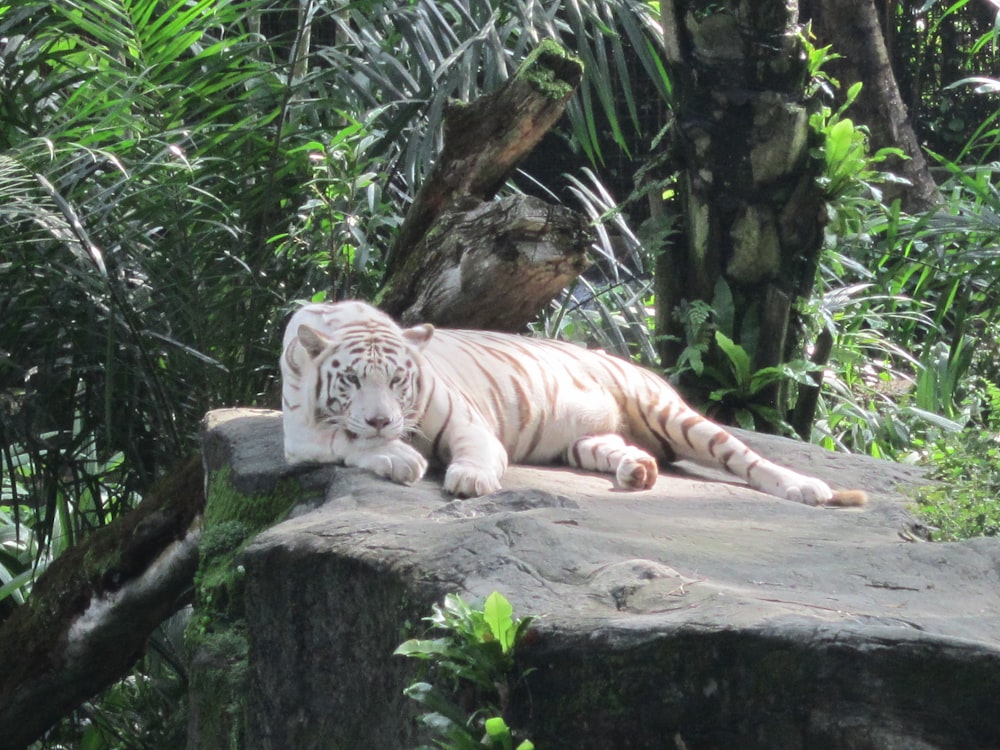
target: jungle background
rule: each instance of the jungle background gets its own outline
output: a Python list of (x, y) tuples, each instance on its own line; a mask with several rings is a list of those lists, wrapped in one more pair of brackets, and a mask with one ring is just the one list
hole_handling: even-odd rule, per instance
[[(403, 216), (440, 150), (442, 119), (447, 99), (469, 100), (500, 85), (542, 39), (557, 39), (584, 63), (584, 78), (563, 119), (505, 187), (583, 210), (595, 223), (594, 266), (532, 324), (532, 331), (605, 348), (662, 370), (700, 409), (731, 423), (806, 437), (829, 448), (930, 465), (948, 484), (918, 500), (938, 539), (998, 533), (1000, 375), (997, 371), (1000, 198), (996, 183), (1000, 126), (997, 7), (986, 0), (880, 4), (880, 31), (907, 115), (938, 192), (931, 199), (909, 193), (898, 154), (865, 128), (856, 81), (837, 78), (837, 48), (802, 25), (808, 94), (814, 101), (814, 156), (825, 168), (814, 177), (825, 193), (823, 244), (809, 293), (794, 304), (801, 346), (776, 367), (754, 368), (751, 331), (736, 329), (732, 289), (717, 284), (712, 297), (657, 310), (656, 261), (677, 231), (679, 187), (666, 152), (677, 90), (664, 61), (660, 4), (626, 0), (561, 3), (526, 0), (409, 0), (283, 3), (272, 0), (25, 0), (0, 6), (0, 620), (29, 605), (33, 583), (49, 564), (92, 532), (135, 508), (156, 480), (197, 449), (198, 421), (214, 406), (276, 405), (277, 356), (283, 320), (300, 301), (378, 296)], [(132, 674), (68, 716), (37, 748), (130, 748), (182, 746), (185, 675), (179, 624), (171, 620), (158, 631)], [(795, 419), (795, 387), (775, 402), (774, 383), (814, 386), (821, 372), (823, 386), (806, 426)]]

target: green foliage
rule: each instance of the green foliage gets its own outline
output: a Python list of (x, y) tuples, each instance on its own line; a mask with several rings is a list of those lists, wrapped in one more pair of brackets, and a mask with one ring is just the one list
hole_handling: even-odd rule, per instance
[[(876, 165), (893, 156), (905, 158), (905, 154), (898, 148), (884, 147), (870, 154), (867, 129), (844, 116), (858, 96), (862, 87), (862, 82), (855, 82), (847, 89), (843, 101), (836, 110), (825, 103), (809, 117), (809, 124), (818, 137), (819, 144), (814, 153), (823, 161), (824, 169), (818, 180), (829, 202), (830, 231), (838, 233), (858, 231), (868, 206), (881, 200), (881, 190), (876, 184), (894, 180), (894, 175), (876, 169)], [(807, 69), (810, 77), (806, 94), (831, 101), (840, 84), (825, 71), (824, 66), (841, 56), (830, 51), (830, 47), (816, 48), (806, 33), (801, 40), (807, 56)]]
[(816, 427), (827, 444), (853, 446), (878, 456), (916, 460), (926, 456), (928, 446), (976, 420), (988, 399), (980, 382), (997, 382), (998, 310), (993, 292), (998, 281), (995, 243), (996, 229), (1000, 224), (1000, 193), (995, 186), (996, 170), (990, 165), (962, 167), (938, 157), (948, 176), (941, 185), (945, 203), (927, 214), (912, 216), (874, 200), (868, 204), (861, 230), (830, 237), (832, 246), (820, 271), (825, 293), (818, 307), (828, 329), (837, 331), (837, 343), (826, 379), (828, 402)]
[[(473, 609), (456, 594), (446, 596), (442, 605), (434, 605), (432, 615), (424, 619), (444, 635), (433, 639), (411, 639), (400, 645), (394, 653), (427, 662), (438, 683), (415, 682), (405, 690), (405, 694), (424, 705), (429, 711), (420, 716), (420, 722), (441, 739), (435, 739), (436, 746), (450, 750), (473, 750), (484, 746), (501, 750), (513, 750), (515, 738), (502, 716), (515, 672), (514, 651), (529, 628), (533, 618), (513, 618), (513, 609), (508, 600), (494, 591), (484, 602), (482, 609)], [(532, 750), (534, 746), (529, 740), (522, 740), (515, 750)], [(523, 678), (523, 674), (513, 679), (514, 683)], [(470, 688), (475, 697), (468, 697)]]
[[(301, 138), (299, 101), (291, 96), (300, 84), (281, 77), (247, 23), (252, 2), (179, 3), (167, 14), (154, 0), (125, 3), (105, 0), (91, 3), (29, 3), (0, 11), (0, 35), (13, 40), (6, 50), (2, 107), (19, 113), (0, 139), (0, 203), (4, 213), (0, 283), (0, 410), (0, 449), (24, 477), (21, 507), (44, 549), (52, 535), (64, 497), (71, 538), (127, 509), (161, 466), (194, 447), (197, 421), (209, 404), (251, 402), (265, 385), (272, 361), (282, 288), (272, 277), (294, 285), (302, 270), (276, 264), (265, 238), (285, 223), (280, 204), (298, 195), (299, 167), (291, 147)], [(98, 507), (88, 513), (87, 490)]]
[[(994, 101), (981, 95), (989, 84), (981, 80), (985, 74), (996, 74), (999, 60), (997, 39), (996, 8), (971, 0), (928, 0), (922, 3), (895, 5), (896, 27), (892, 47), (893, 67), (919, 138), (932, 150), (958, 162), (974, 161), (984, 163), (996, 158), (997, 134), (997, 112)], [(993, 132), (989, 138), (982, 137), (988, 130)]]
[(785, 421), (783, 410), (765, 405), (758, 397), (773, 386), (795, 382), (810, 386), (814, 384), (808, 375), (818, 369), (806, 361), (798, 360), (775, 366), (753, 369), (749, 355), (743, 347), (735, 343), (719, 329), (715, 333), (715, 341), (727, 368), (721, 371), (707, 366), (703, 372), (721, 385), (709, 393), (709, 401), (732, 409), (732, 419), (744, 429), (776, 428), (790, 436), (794, 431)]
[(763, 429), (792, 435), (794, 431), (785, 419), (786, 404), (779, 408), (767, 402), (773, 393), (789, 393), (789, 385), (796, 383), (813, 385), (810, 374), (818, 369), (805, 360), (794, 360), (779, 366), (755, 368), (747, 348), (735, 342), (736, 335), (747, 341), (755, 341), (759, 335), (759, 324), (752, 316), (738, 325), (735, 316), (736, 307), (730, 286), (720, 279), (716, 286), (711, 304), (700, 301), (689, 302), (675, 312), (683, 327), (685, 340), (677, 361), (668, 371), (675, 380), (691, 373), (697, 385), (697, 392), (705, 394), (701, 406), (714, 418), (749, 429)]
[(365, 122), (353, 120), (349, 113), (341, 113), (340, 117), (347, 125), (321, 140), (308, 142), (291, 151), (297, 157), (306, 156), (310, 176), (303, 183), (309, 195), (297, 209), (287, 232), (269, 238), (279, 259), (308, 268), (310, 272), (303, 283), (305, 287), (323, 289), (331, 299), (356, 298), (372, 299), (377, 291), (385, 261), (384, 251), (401, 221), (395, 204), (386, 196), (383, 175), (384, 157), (375, 155), (375, 147), (385, 135), (372, 124), (380, 113), (376, 111), (369, 114)]
[(934, 538), (940, 540), (955, 540), (978, 536), (1000, 536), (1000, 504), (997, 500), (1000, 495), (1000, 387), (987, 383), (986, 390), (990, 403), (990, 412), (985, 424), (975, 424), (961, 432), (943, 436), (927, 446), (929, 461), (932, 467), (931, 475), (940, 484), (922, 491), (918, 497), (918, 511), (929, 524), (935, 527)]
[(503, 83), (534, 48), (545, 39), (556, 41), (579, 57), (587, 71), (579, 95), (566, 109), (575, 144), (594, 163), (600, 163), (608, 141), (625, 146), (628, 121), (638, 129), (641, 103), (636, 100), (632, 83), (637, 72), (628, 59), (635, 60), (665, 98), (670, 86), (657, 53), (657, 21), (647, 3), (641, 1), (550, 3), (546, 8), (520, 0), (415, 0), (379, 0), (345, 5), (331, 20), (342, 43), (320, 51), (324, 64), (337, 73), (344, 92), (368, 110), (385, 107), (379, 124), (386, 134), (386, 153), (392, 152), (389, 167), (411, 185), (427, 174), (439, 150), (442, 118), (449, 98), (467, 102)]

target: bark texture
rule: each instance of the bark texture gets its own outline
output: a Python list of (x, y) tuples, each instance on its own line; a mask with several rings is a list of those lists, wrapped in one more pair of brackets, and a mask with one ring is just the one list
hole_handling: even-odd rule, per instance
[(752, 353), (755, 370), (786, 361), (798, 331), (790, 319), (795, 299), (811, 290), (822, 238), (823, 195), (815, 180), (821, 165), (810, 153), (813, 134), (808, 122), (811, 103), (804, 99), (805, 62), (799, 36), (797, 3), (780, 0), (735, 0), (710, 4), (688, 0), (668, 0), (661, 4), (668, 63), (676, 94), (671, 146), (673, 164), (679, 169), (682, 210), (678, 239), (659, 256), (657, 267), (658, 330), (667, 336), (661, 355), (665, 361), (675, 362), (684, 342), (684, 326), (674, 318), (674, 311), (688, 300), (712, 302), (721, 281), (726, 284), (734, 300), (731, 337)]
[(430, 232), (417, 243), (412, 263), (381, 298), (382, 307), (393, 312), (402, 310), (401, 321), (408, 325), (429, 321), (442, 326), (480, 328), (516, 332), (586, 268), (590, 237), (584, 218), (576, 212), (526, 196), (515, 196), (501, 200), (486, 202), (469, 211), (449, 211), (440, 217)]
[(55, 560), (36, 582), (29, 603), (19, 608), (0, 628), (0, 749), (21, 749), (42, 735), (54, 722), (87, 699), (125, 675), (142, 654), (149, 634), (188, 599), (198, 558), (197, 545), (201, 515), (204, 505), (203, 476), (200, 461), (192, 458), (179, 467), (144, 499), (137, 509), (96, 532)]
[(498, 90), (468, 104), (453, 104), (446, 113), (443, 150), (408, 211), (391, 254), (388, 282), (377, 303), (396, 318), (470, 327), (521, 330), (586, 264), (586, 220), (563, 208), (549, 207), (539, 201), (515, 198), (492, 205), (492, 199), (517, 166), (559, 118), (582, 78), (582, 63), (552, 42), (544, 42), (526, 59), (516, 74)]

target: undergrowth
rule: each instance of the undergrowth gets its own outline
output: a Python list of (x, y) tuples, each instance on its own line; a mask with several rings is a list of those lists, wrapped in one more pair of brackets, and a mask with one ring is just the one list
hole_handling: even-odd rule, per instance
[[(514, 651), (527, 632), (533, 617), (514, 618), (511, 603), (495, 591), (484, 602), (481, 609), (472, 608), (456, 594), (448, 594), (441, 605), (434, 605), (433, 614), (425, 619), (433, 627), (435, 638), (407, 640), (396, 649), (395, 654), (424, 661), (427, 666), (426, 681), (418, 680), (403, 692), (428, 710), (419, 716), (419, 721), (434, 738), (434, 747), (446, 750), (475, 750), (480, 747), (502, 750), (534, 750), (531, 740), (519, 739), (503, 718), (511, 692), (524, 677), (515, 666)], [(420, 750), (431, 750), (431, 746), (421, 746)]]
[(979, 536), (1000, 536), (1000, 467), (1000, 388), (990, 383), (987, 388), (991, 406), (987, 419), (978, 425), (968, 427), (960, 433), (951, 434), (927, 448), (932, 477), (938, 481), (938, 485), (921, 491), (918, 496), (918, 511), (922, 518), (934, 528), (933, 537), (939, 541), (952, 541)]

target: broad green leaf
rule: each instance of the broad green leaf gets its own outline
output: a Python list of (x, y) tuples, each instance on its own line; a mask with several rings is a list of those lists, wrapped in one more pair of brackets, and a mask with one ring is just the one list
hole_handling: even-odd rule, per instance
[(410, 685), (402, 691), (406, 696), (428, 707), (431, 712), (441, 715), (458, 726), (464, 726), (466, 719), (464, 711), (447, 695), (437, 687), (427, 682), (418, 682)]
[(720, 331), (716, 331), (715, 340), (728, 359), (731, 372), (739, 389), (748, 389), (751, 381), (751, 364), (749, 355), (740, 345), (736, 344), (727, 336)]
[(731, 288), (725, 280), (720, 276), (714, 287), (711, 308), (720, 329), (729, 335), (733, 335), (735, 327), (735, 304)]
[(420, 658), (429, 658), (435, 655), (439, 655), (447, 653), (450, 648), (449, 640), (441, 638), (432, 640), (424, 639), (410, 639), (399, 645), (393, 653), (396, 655), (408, 656)]
[(743, 429), (751, 431), (755, 429), (755, 420), (751, 411), (744, 409), (738, 409), (735, 413), (735, 418), (738, 425)]
[(495, 639), (500, 643), (503, 653), (508, 653), (514, 645), (513, 641), (515, 629), (512, 619), (513, 608), (508, 600), (497, 592), (493, 592), (485, 601), (483, 611), (484, 617)]
[(832, 171), (846, 158), (852, 147), (854, 139), (855, 130), (853, 122), (846, 118), (837, 122), (827, 131), (825, 144), (827, 168)]
[(484, 724), (486, 732), (490, 738), (497, 739), (504, 737), (509, 737), (511, 731), (502, 717), (492, 717), (485, 720)]

